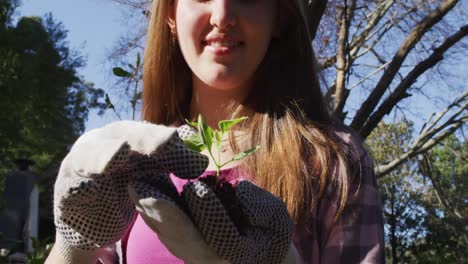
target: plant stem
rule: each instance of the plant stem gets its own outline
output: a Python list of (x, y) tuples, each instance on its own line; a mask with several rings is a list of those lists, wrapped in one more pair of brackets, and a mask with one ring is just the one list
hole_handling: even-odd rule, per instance
[[(221, 136), (219, 142), (216, 138), (217, 143), (218, 159), (218, 164), (222, 163), (221, 162), (221, 149), (222, 139), (224, 135), (224, 133), (221, 133)], [(217, 167), (217, 177), (221, 176), (220, 175), (221, 166), (222, 168), (223, 166), (224, 165), (220, 165), (218, 166)]]
[(213, 160), (215, 164), (216, 168), (216, 176), (219, 176), (220, 174), (220, 169), (221, 167), (217, 160), (215, 158), (213, 154), (212, 153), (211, 149), (208, 150), (209, 154)]

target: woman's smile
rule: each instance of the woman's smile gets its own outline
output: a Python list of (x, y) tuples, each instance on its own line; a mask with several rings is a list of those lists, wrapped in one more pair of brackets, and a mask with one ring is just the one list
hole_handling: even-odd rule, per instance
[(244, 44), (240, 39), (233, 36), (222, 34), (216, 34), (208, 37), (202, 41), (202, 45), (203, 49), (215, 55), (216, 56), (223, 57), (227, 55), (230, 55), (242, 48)]

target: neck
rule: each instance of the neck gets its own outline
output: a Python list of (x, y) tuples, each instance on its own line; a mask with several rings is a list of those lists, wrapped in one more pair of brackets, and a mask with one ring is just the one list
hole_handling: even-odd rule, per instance
[(230, 117), (230, 113), (228, 107), (231, 103), (237, 104), (241, 103), (246, 96), (245, 87), (223, 89), (211, 87), (194, 76), (192, 86), (192, 97), (190, 107), (189, 120), (196, 120), (199, 114), (203, 116), (207, 124), (216, 129), (219, 121), (224, 120)]

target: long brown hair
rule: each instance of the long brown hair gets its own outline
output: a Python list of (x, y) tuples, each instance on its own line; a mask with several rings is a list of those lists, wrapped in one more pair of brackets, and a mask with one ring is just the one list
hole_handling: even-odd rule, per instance
[[(281, 25), (280, 37), (273, 39), (267, 53), (255, 75), (254, 86), (246, 101), (239, 105), (232, 105), (232, 116), (249, 116), (248, 122), (244, 122), (241, 129), (251, 136), (249, 144), (261, 146), (260, 150), (243, 162), (242, 166), (248, 174), (255, 175), (256, 183), (284, 200), (294, 221), (299, 224), (307, 220), (307, 212), (315, 206), (326, 185), (333, 183), (340, 195), (339, 209), (336, 217), (343, 210), (348, 192), (348, 178), (345, 158), (334, 138), (328, 133), (332, 123), (322, 96), (316, 70), (316, 65), (306, 23), (297, 0), (279, 0), (279, 18)], [(191, 72), (185, 61), (177, 44), (173, 38), (166, 20), (170, 6), (170, 0), (160, 0), (153, 3), (152, 17), (149, 24), (144, 62), (143, 93), (143, 120), (168, 125), (183, 120), (187, 117), (191, 96)], [(231, 146), (235, 150), (240, 148), (231, 136)]]

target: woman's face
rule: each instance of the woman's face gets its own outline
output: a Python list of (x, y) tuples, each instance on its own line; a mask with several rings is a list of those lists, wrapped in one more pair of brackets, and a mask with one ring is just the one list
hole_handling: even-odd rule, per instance
[(175, 27), (178, 42), (183, 55), (194, 76), (195, 80), (217, 89), (227, 90), (232, 89), (249, 89), (249, 83), (265, 55), (272, 37), (276, 29), (276, 22), (277, 6), (276, 1), (270, 0), (175, 0), (170, 11), (168, 22), (171, 27)]

